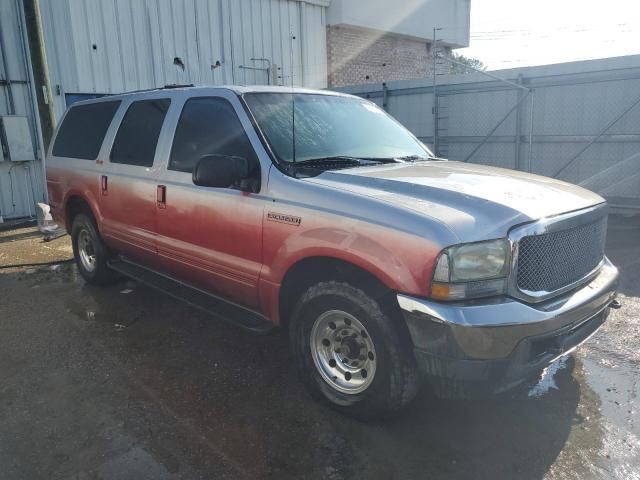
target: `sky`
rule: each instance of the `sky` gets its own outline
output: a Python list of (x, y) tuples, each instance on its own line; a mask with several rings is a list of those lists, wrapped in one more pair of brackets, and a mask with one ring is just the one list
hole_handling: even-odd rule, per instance
[(471, 0), (471, 30), (470, 47), (455, 52), (479, 59), (491, 70), (635, 54), (640, 54), (640, 0), (478, 0)]

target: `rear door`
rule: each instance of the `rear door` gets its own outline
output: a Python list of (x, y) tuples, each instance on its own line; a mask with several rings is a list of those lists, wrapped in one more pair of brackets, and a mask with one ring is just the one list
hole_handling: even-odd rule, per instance
[(159, 187), (163, 189), (165, 203), (158, 208), (158, 245), (159, 261), (172, 276), (250, 308), (256, 307), (258, 302), (257, 285), (262, 263), (262, 221), (265, 199), (259, 192), (252, 193), (230, 188), (212, 188), (193, 185), (192, 170), (199, 159), (206, 154), (232, 155), (247, 158), (252, 166), (252, 175), (259, 186), (261, 171), (257, 156), (244, 128), (251, 125), (236, 96), (229, 92), (222, 91), (217, 95), (187, 98), (180, 114), (166, 168), (159, 178)]
[(156, 222), (157, 196), (156, 187), (157, 165), (156, 159), (158, 141), (161, 136), (171, 101), (166, 94), (150, 98), (134, 99), (123, 105), (115, 124), (119, 126), (114, 134), (108, 161), (105, 165), (101, 181), (100, 205), (103, 217), (102, 232), (108, 242), (121, 252), (144, 262), (153, 262), (156, 257)]

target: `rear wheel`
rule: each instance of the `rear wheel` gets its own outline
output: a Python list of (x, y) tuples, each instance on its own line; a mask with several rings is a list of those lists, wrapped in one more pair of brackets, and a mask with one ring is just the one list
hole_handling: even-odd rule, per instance
[(293, 312), (290, 332), (291, 346), (304, 381), (312, 394), (340, 411), (359, 418), (373, 418), (386, 416), (399, 410), (413, 399), (418, 388), (417, 374), (411, 349), (405, 338), (402, 323), (394, 321), (393, 314), (363, 291), (347, 283), (330, 281), (320, 283), (308, 289), (300, 298)]
[(116, 278), (116, 274), (108, 267), (107, 263), (111, 255), (99, 234), (93, 217), (85, 213), (80, 213), (74, 217), (71, 231), (73, 251), (78, 270), (85, 280), (90, 283), (100, 285), (104, 285), (113, 282)]

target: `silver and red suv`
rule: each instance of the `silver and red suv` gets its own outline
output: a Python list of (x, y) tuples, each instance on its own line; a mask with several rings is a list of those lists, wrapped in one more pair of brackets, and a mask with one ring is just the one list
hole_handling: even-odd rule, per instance
[(259, 87), (171, 88), (114, 96), (74, 104), (64, 115), (47, 158), (47, 182), (54, 215), (70, 232), (79, 271), (88, 282), (103, 284), (112, 280), (118, 271), (253, 331), (261, 333), (282, 325), (289, 329), (292, 352), (311, 391), (339, 409), (360, 416), (382, 415), (399, 409), (413, 398), (422, 378), (440, 395), (457, 397), (504, 391), (537, 374), (554, 359), (569, 352), (598, 329), (614, 303), (618, 272), (604, 255), (608, 207), (600, 196), (570, 184), (525, 173), (434, 158), (428, 148), (374, 104), (361, 98), (323, 91)]

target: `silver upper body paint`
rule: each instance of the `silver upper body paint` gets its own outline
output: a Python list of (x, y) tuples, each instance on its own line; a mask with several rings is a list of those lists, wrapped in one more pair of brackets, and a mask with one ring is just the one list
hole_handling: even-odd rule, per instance
[[(521, 224), (603, 203), (604, 199), (595, 193), (568, 183), (541, 176), (500, 168), (450, 161), (428, 161), (409, 164), (396, 164), (354, 168), (336, 171), (329, 171), (304, 181), (349, 192), (354, 195), (354, 201), (381, 201), (393, 206), (399, 211), (412, 212), (416, 222), (436, 222), (443, 225), (455, 235), (458, 243), (469, 242), (505, 237), (511, 228)], [(342, 207), (348, 209), (354, 203), (348, 202)], [(406, 219), (403, 215), (395, 217), (399, 220)]]

